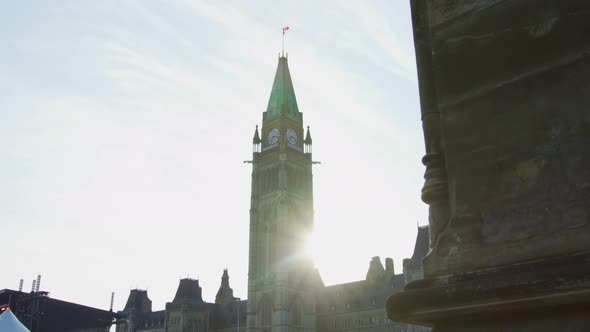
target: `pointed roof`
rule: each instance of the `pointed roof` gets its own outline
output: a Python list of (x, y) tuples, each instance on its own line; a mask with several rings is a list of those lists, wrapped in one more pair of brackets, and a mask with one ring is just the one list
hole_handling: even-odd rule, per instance
[(147, 290), (133, 289), (130, 292), (128, 299), (125, 306), (123, 310), (125, 312), (135, 311), (136, 312), (152, 312), (152, 301), (148, 298)]
[(175, 296), (172, 302), (174, 304), (191, 304), (195, 305), (200, 304), (204, 302), (202, 298), (202, 290), (199, 285), (199, 281), (194, 279), (186, 278), (180, 280), (178, 288)]
[(256, 127), (253, 139), (253, 144), (260, 144), (261, 142), (260, 135), (259, 137), (258, 125), (256, 125)]
[(216, 295), (215, 303), (226, 303), (234, 301), (235, 299), (233, 295), (233, 290), (230, 286), (229, 283), (229, 279), (228, 270), (224, 269), (222, 277), (222, 281), (219, 289)]
[(408, 264), (412, 266), (416, 266), (420, 267), (422, 259), (426, 256), (429, 250), (429, 226), (419, 226), (414, 249), (412, 257), (408, 260)]
[(307, 131), (306, 136), (304, 142), (304, 143), (310, 145), (308, 144), (312, 144), (312, 140), (309, 126), (307, 126)]
[(264, 116), (264, 120), (270, 120), (281, 116), (285, 116), (299, 123), (302, 123), (302, 117), (299, 111), (291, 78), (286, 57), (280, 57), (271, 92), (267, 109)]

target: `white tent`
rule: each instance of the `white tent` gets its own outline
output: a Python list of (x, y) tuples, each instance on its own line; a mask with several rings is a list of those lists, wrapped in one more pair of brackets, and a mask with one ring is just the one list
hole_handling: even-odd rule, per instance
[(18, 319), (12, 312), (9, 308), (0, 315), (0, 331), (5, 332), (30, 332)]

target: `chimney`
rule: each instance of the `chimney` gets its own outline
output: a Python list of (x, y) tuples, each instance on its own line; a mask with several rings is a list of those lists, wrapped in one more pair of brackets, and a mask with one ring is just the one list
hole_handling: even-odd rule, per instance
[(34, 280), (33, 279), (32, 284), (31, 292), (35, 292), (36, 286), (36, 280)]
[(113, 291), (111, 294), (110, 308), (110, 312), (114, 311), (113, 310), (114, 298), (115, 293)]
[(404, 260), (403, 258), (403, 274), (405, 275), (409, 267), (411, 260), (409, 258), (405, 258)]
[(20, 279), (19, 284), (19, 286), (18, 291), (21, 292), (22, 292), (24, 280), (22, 279)]
[(392, 258), (389, 257), (385, 259), (385, 273), (388, 278), (390, 278), (395, 275), (394, 264), (394, 262)]
[(370, 262), (370, 264), (369, 269), (366, 276), (366, 280), (373, 281), (375, 281), (381, 279), (384, 275), (384, 269), (379, 257), (380, 256), (374, 256)]

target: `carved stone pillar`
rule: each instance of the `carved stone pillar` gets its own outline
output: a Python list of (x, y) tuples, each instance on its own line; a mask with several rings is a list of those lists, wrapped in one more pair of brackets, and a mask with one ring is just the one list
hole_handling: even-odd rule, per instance
[[(415, 49), (416, 53), (418, 70), (421, 111), (426, 153), (422, 160), (426, 168), (424, 177), (425, 183), (422, 192), (422, 200), (429, 205), (430, 247), (434, 248), (441, 233), (449, 221), (449, 196), (447, 175), (442, 141), (440, 115), (438, 108), (434, 73), (432, 65), (432, 52), (430, 44), (430, 29), (426, 2), (412, 1), (412, 17), (414, 24)], [(431, 268), (425, 267), (425, 274), (431, 273)]]
[(541, 0), (537, 1), (517, 0), (460, 1), (452, 0), (411, 0), (426, 155), (423, 160), (426, 168), (422, 200), (429, 205), (429, 219), (431, 234), (430, 253), (423, 259), (424, 279), (409, 283), (403, 292), (394, 295), (388, 300), (387, 308), (390, 319), (416, 324), (433, 326), (435, 331), (583, 331), (590, 325), (587, 311), (590, 306), (590, 150), (590, 37), (590, 2), (580, 0)]

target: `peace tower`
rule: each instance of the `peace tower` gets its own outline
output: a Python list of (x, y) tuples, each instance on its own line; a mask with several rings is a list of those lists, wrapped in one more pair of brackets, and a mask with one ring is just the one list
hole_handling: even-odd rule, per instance
[(250, 218), (249, 265), (247, 322), (247, 330), (251, 332), (260, 332), (315, 331), (315, 288), (324, 286), (310, 258), (304, 254), (304, 244), (313, 227), (313, 203), (311, 135), (308, 127), (304, 138), (303, 117), (298, 107), (286, 57), (282, 56), (279, 60), (267, 108), (263, 115), (262, 127), (260, 131), (256, 128), (253, 140), (252, 179)]

